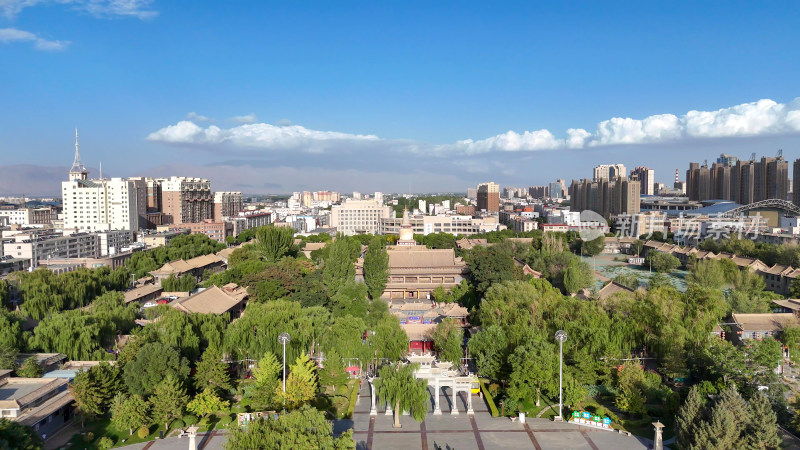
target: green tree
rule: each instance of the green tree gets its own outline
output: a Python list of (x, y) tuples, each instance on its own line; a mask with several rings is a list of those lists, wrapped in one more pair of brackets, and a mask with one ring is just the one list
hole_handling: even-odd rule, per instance
[(300, 409), (280, 414), (277, 419), (262, 419), (249, 423), (246, 428), (235, 427), (224, 445), (227, 450), (250, 449), (279, 450), (292, 448), (301, 449), (339, 450), (355, 449), (355, 442), (352, 436), (352, 430), (349, 430), (338, 437), (334, 439), (332, 423), (326, 419), (324, 413), (310, 406), (306, 405)]
[(737, 290), (732, 290), (727, 296), (731, 311), (735, 313), (766, 313), (772, 311), (772, 298), (764, 292), (753, 292)]
[(282, 257), (290, 252), (293, 246), (293, 240), (294, 230), (287, 227), (277, 227), (272, 225), (256, 229), (256, 247), (261, 256), (261, 258), (268, 262), (276, 262)]
[(152, 416), (154, 421), (158, 423), (164, 423), (165, 432), (168, 429), (169, 424), (172, 420), (181, 418), (189, 401), (189, 397), (178, 379), (173, 374), (168, 374), (155, 388), (152, 396), (150, 396), (149, 401), (152, 408)]
[(794, 298), (800, 298), (800, 279), (796, 279), (791, 282), (790, 287), (790, 293), (793, 299)]
[(307, 355), (303, 354), (296, 359), (294, 364), (290, 366), (290, 373), (287, 378), (286, 383), (286, 390), (284, 393), (282, 385), (276, 388), (276, 396), (282, 399), (288, 409), (296, 409), (312, 400), (316, 396), (317, 390), (317, 383), (315, 365)]
[(108, 411), (113, 397), (123, 389), (123, 385), (119, 368), (110, 365), (106, 362), (102, 362), (98, 365), (92, 367), (88, 370), (79, 372), (70, 384), (69, 388), (75, 400), (77, 412), (84, 418), (102, 417)]
[(15, 348), (6, 346), (4, 345), (0, 345), (0, 369), (5, 370), (14, 370), (17, 368), (16, 361), (18, 356), (18, 352)]
[(335, 388), (347, 384), (348, 374), (345, 369), (345, 365), (343, 360), (339, 354), (334, 350), (325, 355), (325, 362), (323, 367), (319, 372), (319, 382), (321, 386), (330, 386)]
[(218, 393), (229, 390), (232, 386), (228, 369), (228, 364), (222, 361), (222, 357), (219, 351), (213, 347), (206, 350), (201, 361), (197, 363), (194, 378), (196, 390), (211, 389)]
[(462, 348), (464, 331), (459, 320), (451, 318), (446, 318), (436, 326), (432, 334), (433, 343), (434, 347), (438, 354), (439, 360), (452, 362), (457, 367), (461, 365), (461, 360), (463, 353)]
[(32, 378), (40, 378), (43, 374), (43, 370), (41, 366), (37, 363), (36, 357), (32, 356), (27, 358), (20, 367), (16, 369), (16, 374), (21, 377)]
[(670, 254), (656, 251), (649, 251), (645, 260), (645, 264), (648, 265), (658, 272), (667, 273), (672, 272), (680, 266), (680, 260), (676, 257)]
[(168, 375), (172, 375), (181, 383), (187, 379), (190, 371), (186, 358), (181, 357), (178, 351), (164, 344), (156, 342), (146, 344), (139, 349), (134, 360), (126, 364), (123, 370), (123, 378), (130, 392), (134, 394), (145, 395), (150, 395), (158, 384)]
[(229, 402), (220, 398), (214, 391), (213, 389), (207, 388), (195, 396), (186, 406), (187, 410), (200, 416), (203, 417), (215, 412), (221, 411), (229, 407)]
[(111, 405), (111, 421), (117, 429), (121, 430), (128, 429), (131, 436), (134, 430), (146, 425), (150, 422), (149, 413), (149, 404), (140, 395), (134, 394), (129, 396), (119, 392), (113, 399)]
[(370, 242), (367, 250), (364, 256), (364, 265), (363, 267), (365, 282), (368, 288), (370, 298), (377, 299), (383, 294), (389, 275), (389, 257), (385, 247), (385, 240), (380, 236), (375, 236)]
[(593, 280), (591, 270), (587, 271), (585, 263), (581, 263), (573, 261), (568, 266), (563, 275), (563, 284), (566, 293), (573, 294), (589, 286)]
[(335, 294), (345, 283), (354, 279), (355, 275), (355, 268), (354, 264), (360, 252), (360, 245), (357, 241), (340, 234), (333, 243), (327, 245), (325, 249), (329, 249), (328, 255), (325, 259), (323, 270), (323, 281), (328, 290), (331, 295)]
[(643, 370), (638, 361), (626, 361), (622, 366), (618, 372), (616, 381), (618, 393), (615, 402), (616, 406), (620, 409), (636, 415), (645, 413), (645, 403), (646, 399), (643, 390), (644, 374)]
[(253, 369), (253, 378), (255, 382), (245, 390), (246, 397), (249, 398), (254, 408), (265, 410), (273, 407), (277, 402), (275, 393), (280, 383), (280, 376), (282, 369), (282, 365), (274, 353), (268, 352), (258, 361), (256, 368)]
[(780, 335), (780, 340), (789, 350), (789, 356), (792, 361), (796, 363), (800, 363), (800, 326), (796, 325), (790, 325), (783, 329)]
[(557, 392), (558, 367), (556, 358), (557, 350), (554, 345), (537, 339), (527, 344), (517, 347), (509, 357), (511, 371), (507, 393), (510, 398), (517, 400), (535, 399), (536, 406), (540, 406), (540, 398), (543, 392), (551, 395)]
[(178, 278), (173, 274), (163, 280), (161, 284), (165, 292), (190, 292), (197, 288), (197, 279), (192, 274), (185, 274)]
[(512, 251), (509, 245), (498, 244), (490, 247), (482, 246), (477, 246), (472, 249), (468, 256), (467, 261), (471, 274), (470, 280), (474, 285), (477, 291), (482, 294), (488, 290), (491, 285), (504, 281), (513, 280), (515, 271)]
[(708, 288), (717, 289), (723, 286), (726, 280), (725, 274), (721, 266), (717, 260), (699, 260), (693, 267), (687, 278), (688, 282), (697, 284)]
[(633, 273), (624, 273), (616, 276), (613, 280), (616, 283), (634, 290), (638, 289), (639, 285), (639, 278)]
[(737, 428), (737, 422), (736, 418), (732, 412), (716, 405), (712, 410), (710, 420), (700, 424), (696, 432), (694, 448), (701, 449), (726, 450), (736, 448), (740, 448), (740, 434), (741, 430)]
[(468, 341), (468, 348), (471, 356), (475, 359), (478, 372), (481, 376), (494, 380), (499, 380), (507, 378), (503, 375), (508, 355), (508, 340), (502, 327), (495, 325), (485, 327)]
[(746, 425), (746, 429), (743, 434), (748, 448), (771, 449), (777, 449), (781, 447), (782, 441), (778, 434), (778, 428), (777, 417), (766, 395), (758, 391), (748, 400), (749, 420)]
[(380, 319), (375, 328), (375, 333), (369, 337), (373, 350), (377, 352), (377, 358), (386, 359), (390, 361), (396, 361), (407, 355), (409, 344), (408, 336), (400, 325), (396, 317), (388, 315)]
[(419, 422), (423, 421), (427, 413), (428, 399), (427, 380), (417, 379), (414, 375), (416, 364), (404, 364), (399, 362), (395, 364), (384, 365), (379, 371), (379, 376), (376, 380), (376, 394), (382, 398), (388, 403), (393, 405), (394, 419), (394, 428), (401, 428), (399, 417), (403, 411), (410, 411), (413, 418)]
[(44, 443), (39, 434), (33, 428), (5, 418), (0, 418), (0, 449), (36, 450), (40, 450), (44, 448)]
[(604, 250), (604, 245), (605, 237), (602, 235), (594, 239), (587, 241), (581, 241), (581, 249), (583, 254), (589, 256), (595, 256), (600, 254)]

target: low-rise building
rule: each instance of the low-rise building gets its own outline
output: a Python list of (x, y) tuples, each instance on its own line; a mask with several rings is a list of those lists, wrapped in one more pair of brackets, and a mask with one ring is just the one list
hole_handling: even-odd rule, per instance
[(776, 313), (754, 314), (739, 314), (733, 313), (732, 318), (734, 323), (733, 330), (738, 337), (738, 340), (742, 342), (752, 339), (761, 339), (770, 337), (774, 337), (787, 327), (800, 325), (800, 319), (794, 313)]
[(196, 257), (188, 260), (178, 260), (169, 262), (165, 264), (157, 270), (150, 272), (154, 279), (155, 284), (160, 286), (163, 280), (172, 276), (179, 278), (185, 274), (190, 274), (196, 277), (199, 282), (205, 271), (215, 272), (224, 270), (226, 266), (225, 262), (215, 254), (210, 254)]
[(207, 219), (200, 222), (188, 223), (182, 223), (177, 225), (173, 225), (168, 228), (172, 231), (177, 231), (185, 229), (188, 229), (190, 234), (203, 234), (207, 236), (211, 239), (221, 243), (225, 243), (227, 237), (233, 235), (233, 224), (225, 221), (216, 221), (209, 219)]
[(213, 286), (188, 297), (175, 300), (169, 304), (176, 309), (188, 313), (213, 314), (219, 315), (228, 314), (231, 320), (240, 317), (245, 307), (248, 296), (247, 289), (239, 286), (233, 283), (229, 283), (222, 287)]
[(32, 378), (10, 377), (10, 370), (0, 371), (0, 416), (5, 418), (33, 428), (36, 433), (44, 437), (51, 435), (62, 427), (72, 419), (74, 398), (67, 388), (68, 380), (61, 378)]

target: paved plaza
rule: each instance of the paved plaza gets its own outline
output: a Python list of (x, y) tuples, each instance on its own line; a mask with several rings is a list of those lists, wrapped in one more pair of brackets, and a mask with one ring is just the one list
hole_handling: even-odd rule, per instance
[(440, 394), (442, 415), (433, 415), (433, 402), (431, 401), (428, 415), (421, 424), (408, 415), (401, 415), (402, 429), (392, 429), (393, 417), (385, 415), (385, 405), (378, 406), (378, 416), (369, 416), (371, 403), (369, 384), (365, 382), (361, 388), (353, 419), (335, 422), (335, 432), (340, 433), (349, 428), (354, 429), (354, 436), (359, 450), (405, 449), (445, 450), (484, 449), (610, 449), (618, 450), (647, 449), (652, 443), (646, 440), (609, 431), (596, 430), (567, 423), (558, 423), (543, 419), (528, 419), (526, 425), (506, 418), (492, 418), (485, 400), (473, 395), (474, 416), (466, 415), (467, 403), (464, 393), (457, 398), (459, 415), (451, 415), (452, 399), (449, 388), (444, 388)]
[[(566, 423), (558, 423), (543, 419), (528, 419), (526, 425), (506, 418), (492, 418), (487, 405), (478, 395), (473, 396), (474, 415), (468, 415), (465, 394), (458, 396), (458, 415), (451, 415), (452, 408), (450, 388), (444, 388), (440, 395), (442, 415), (433, 415), (433, 400), (425, 420), (419, 424), (409, 415), (401, 415), (402, 429), (393, 429), (393, 416), (385, 414), (385, 405), (378, 406), (378, 416), (370, 416), (371, 397), (368, 383), (363, 382), (353, 417), (354, 418), (334, 421), (334, 433), (338, 435), (349, 429), (353, 429), (357, 450), (411, 449), (438, 450), (499, 449), (587, 449), (639, 450), (649, 448), (652, 443), (647, 440), (614, 432), (597, 430)], [(189, 438), (171, 438), (123, 447), (132, 450), (178, 450), (188, 448)], [(197, 439), (198, 449), (215, 450), (222, 449), (227, 437), (223, 430), (199, 434)]]

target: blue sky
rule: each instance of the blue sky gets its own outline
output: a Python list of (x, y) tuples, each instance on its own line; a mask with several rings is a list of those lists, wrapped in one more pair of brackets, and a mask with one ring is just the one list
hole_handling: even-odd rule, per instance
[(655, 168), (658, 181), (671, 181), (676, 167), (684, 173), (689, 161), (713, 160), (722, 150), (748, 157), (752, 152), (772, 155), (781, 147), (789, 159), (800, 158), (800, 91), (797, 84), (800, 2), (500, 2), (245, 2), (106, 0), (0, 0), (0, 174), (8, 175), (0, 190), (8, 191), (12, 172), (35, 190), (57, 192), (59, 181), (30, 176), (19, 165), (45, 166), (51, 169), (29, 173), (56, 173), (71, 164), (73, 127), (79, 127), (84, 164), (96, 168), (102, 160), (105, 175), (197, 175), (211, 178), (216, 188), (258, 193), (324, 188), (367, 191), (461, 190), (480, 181), (493, 180), (504, 185), (524, 186), (589, 176), (592, 165), (618, 162)]

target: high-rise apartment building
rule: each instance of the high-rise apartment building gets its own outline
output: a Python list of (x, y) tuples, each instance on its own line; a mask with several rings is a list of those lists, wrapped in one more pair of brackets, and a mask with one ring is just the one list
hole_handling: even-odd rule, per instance
[(570, 187), (571, 209), (575, 211), (591, 210), (607, 218), (614, 215), (623, 214), (637, 214), (640, 210), (640, 185), (638, 180), (629, 180), (622, 178), (617, 178), (613, 180), (602, 179), (598, 181), (592, 181), (585, 179), (573, 181)]
[(479, 184), (477, 188), (477, 210), (484, 210), (491, 213), (499, 212), (499, 208), (500, 186), (493, 182)]
[(384, 206), (382, 201), (372, 200), (363, 200), (347, 199), (339, 205), (333, 205), (331, 209), (331, 220), (330, 225), (346, 235), (365, 234), (363, 233), (376, 234), (379, 232), (379, 219), (393, 217), (393, 212), (391, 206)]
[(594, 168), (593, 181), (599, 181), (603, 179), (608, 180), (612, 180), (619, 177), (623, 178), (627, 178), (627, 171), (626, 167), (622, 164), (609, 164), (605, 165), (599, 165)]
[(211, 191), (211, 183), (207, 179), (187, 177), (173, 177), (159, 180), (161, 186), (161, 203), (165, 224), (198, 223), (213, 218), (213, 197)]
[(469, 188), (467, 189), (466, 198), (472, 200), (476, 200), (477, 198), (477, 189), (475, 188)]
[(630, 177), (633, 180), (639, 180), (642, 195), (655, 195), (655, 185), (654, 170), (646, 167), (639, 166), (632, 171)]
[(800, 206), (800, 159), (796, 159), (793, 164), (793, 200), (794, 204)]
[(787, 199), (789, 187), (788, 172), (788, 163), (782, 156), (774, 157), (762, 157), (760, 161), (754, 160), (742, 160), (723, 153), (710, 170), (705, 164), (691, 163), (687, 175), (687, 193), (690, 200), (701, 201), (713, 199), (730, 200), (742, 204), (748, 204), (768, 199)]
[(213, 215), (214, 220), (220, 221), (225, 217), (229, 217), (236, 216), (239, 212), (243, 210), (243, 197), (241, 192), (214, 192)]

